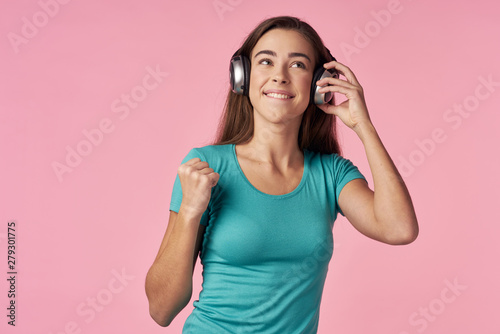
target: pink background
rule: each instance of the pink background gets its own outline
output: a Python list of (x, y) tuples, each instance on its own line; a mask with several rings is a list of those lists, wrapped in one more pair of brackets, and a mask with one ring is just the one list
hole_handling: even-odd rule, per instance
[[(390, 246), (372, 241), (353, 229), (344, 218), (339, 218), (334, 229), (335, 249), (323, 297), (319, 333), (365, 334), (464, 333), (500, 334), (498, 310), (500, 271), (498, 264), (500, 226), (499, 201), (499, 124), (500, 81), (499, 6), (493, 1), (419, 1), (415, 0), (315, 1), (208, 0), (198, 1), (89, 1), (21, 0), (2, 3), (0, 34), (1, 65), (0, 108), (1, 175), (0, 226), (1, 282), (0, 287), (1, 333), (179, 333), (192, 307), (192, 301), (166, 330), (150, 319), (144, 288), (145, 275), (157, 252), (168, 221), (170, 196), (178, 165), (190, 148), (208, 144), (214, 135), (228, 86), (228, 60), (254, 26), (266, 17), (287, 14), (306, 19), (319, 33), (334, 55), (353, 70), (364, 88), (370, 114), (389, 152), (405, 177), (417, 210), (421, 231), (418, 240), (409, 246)], [(7, 222), (17, 223), (17, 327), (7, 326)], [(344, 125), (340, 127), (345, 155), (372, 181), (362, 144)], [(58, 177), (53, 164), (66, 165), (67, 150), (78, 150), (84, 155)], [(194, 275), (196, 300), (202, 278), (199, 264)], [(132, 93), (136, 103), (132, 109), (119, 99)], [(155, 81), (148, 71), (162, 72)], [(93, 136), (93, 145), (84, 134)]]

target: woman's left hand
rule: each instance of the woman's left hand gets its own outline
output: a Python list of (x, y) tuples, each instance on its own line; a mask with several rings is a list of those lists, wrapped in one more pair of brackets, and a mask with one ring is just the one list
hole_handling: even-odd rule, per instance
[(371, 122), (364, 97), (363, 89), (357, 80), (354, 74), (347, 66), (335, 61), (332, 61), (323, 65), (327, 69), (334, 69), (346, 78), (345, 80), (334, 78), (325, 78), (316, 82), (318, 86), (330, 85), (319, 89), (319, 93), (336, 92), (345, 95), (348, 99), (338, 105), (334, 105), (329, 103), (317, 106), (327, 114), (332, 114), (340, 118), (344, 124), (355, 131), (357, 130), (357, 125), (366, 123), (370, 124)]

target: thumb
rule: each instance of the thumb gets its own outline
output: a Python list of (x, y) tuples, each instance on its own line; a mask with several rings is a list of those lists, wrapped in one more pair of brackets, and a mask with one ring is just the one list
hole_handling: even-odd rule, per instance
[(212, 187), (216, 186), (219, 180), (220, 176), (218, 173), (215, 172), (210, 174), (211, 179), (212, 183), (211, 181), (211, 187)]
[(331, 114), (337, 116), (338, 116), (338, 107), (334, 105), (327, 103), (326, 104), (320, 105), (318, 105), (318, 109), (319, 108), (324, 112), (327, 114)]

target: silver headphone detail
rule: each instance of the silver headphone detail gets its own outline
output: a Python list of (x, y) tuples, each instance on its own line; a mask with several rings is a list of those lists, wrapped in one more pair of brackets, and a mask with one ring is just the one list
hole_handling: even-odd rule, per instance
[(230, 68), (229, 72), (230, 76), (230, 85), (233, 92), (240, 95), (248, 95), (249, 89), (250, 65), (248, 58), (242, 55), (233, 55), (230, 64)]
[(319, 105), (325, 104), (330, 102), (333, 96), (333, 92), (321, 93), (319, 91), (319, 89), (326, 86), (316, 86), (315, 82), (325, 78), (338, 78), (338, 72), (324, 69), (318, 69), (316, 76), (313, 77), (313, 82), (312, 86), (313, 90), (311, 96), (314, 104)]

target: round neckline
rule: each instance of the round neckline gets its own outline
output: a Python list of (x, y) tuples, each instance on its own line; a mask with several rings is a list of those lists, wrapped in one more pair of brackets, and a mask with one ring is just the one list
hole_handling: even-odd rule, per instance
[(239, 163), (236, 152), (236, 147), (235, 149), (236, 144), (231, 144), (233, 158), (236, 165), (242, 177), (247, 185), (254, 191), (263, 196), (270, 198), (278, 199), (285, 198), (293, 196), (299, 192), (304, 185), (306, 181), (309, 171), (309, 166), (308, 152), (305, 148), (303, 152), (304, 156), (304, 166), (301, 180), (295, 189), (288, 193), (279, 195), (275, 195), (266, 193), (261, 191), (254, 186), (248, 179), (244, 173)]

